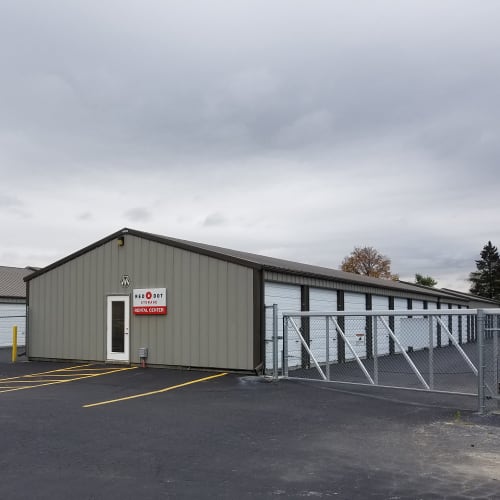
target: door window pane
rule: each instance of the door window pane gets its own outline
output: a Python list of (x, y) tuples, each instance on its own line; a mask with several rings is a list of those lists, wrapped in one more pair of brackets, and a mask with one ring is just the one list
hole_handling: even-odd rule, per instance
[(124, 338), (125, 316), (125, 305), (124, 301), (113, 301), (112, 304), (112, 352), (116, 352), (123, 353), (125, 346)]

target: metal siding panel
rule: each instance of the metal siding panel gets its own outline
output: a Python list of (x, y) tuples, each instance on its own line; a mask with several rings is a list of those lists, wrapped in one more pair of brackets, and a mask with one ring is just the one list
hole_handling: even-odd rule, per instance
[(70, 289), (71, 280), (70, 269), (66, 267), (67, 268), (63, 268), (62, 273), (63, 288), (60, 290), (63, 295), (62, 308), (63, 312), (62, 323), (62, 329), (64, 337), (63, 348), (63, 357), (67, 357), (70, 351), (71, 341), (71, 329), (70, 320), (71, 302), (72, 302), (70, 294), (66, 291)]
[(49, 338), (49, 342), (48, 346), (53, 357), (57, 357), (57, 335), (56, 326), (54, 320), (56, 312), (57, 304), (53, 299), (54, 295), (54, 286), (55, 276), (52, 272), (46, 281), (46, 288), (45, 292), (47, 297), (49, 297), (49, 300), (44, 323), (45, 323), (45, 331), (50, 333)]
[(182, 364), (182, 340), (181, 336), (182, 320), (182, 313), (181, 304), (182, 298), (180, 295), (182, 288), (182, 255), (181, 250), (175, 248), (173, 249), (172, 286), (172, 296), (171, 300), (172, 306), (171, 318), (172, 322), (171, 342), (171, 350), (168, 352), (165, 360), (167, 364)]
[(211, 291), (209, 285), (209, 268), (208, 257), (204, 256), (199, 256), (199, 294), (200, 302), (199, 325), (199, 347), (200, 351), (199, 356), (200, 362), (200, 366), (210, 366), (209, 345), (210, 313), (210, 299)]
[(217, 262), (209, 258), (208, 265), (209, 292), (208, 296), (209, 300), (208, 343), (208, 352), (209, 366), (217, 366), (217, 362), (218, 338), (217, 334), (218, 326), (217, 322), (218, 320), (217, 299), (218, 295), (218, 283)]
[[(260, 351), (260, 347), (254, 347), (254, 331), (256, 327), (254, 321), (260, 322), (260, 318), (255, 318), (254, 315), (254, 271), (240, 266), (238, 283), (245, 283), (246, 286), (238, 286), (238, 290), (240, 294), (238, 304), (238, 315), (239, 321), (243, 323), (246, 328), (245, 334), (247, 339), (242, 339), (239, 349), (239, 359), (243, 365), (248, 369), (255, 368), (254, 363), (255, 355)], [(263, 333), (259, 325), (260, 336)], [(254, 349), (259, 349), (259, 351), (254, 352)]]
[(228, 340), (227, 321), (227, 313), (228, 315), (227, 304), (228, 291), (227, 288), (227, 263), (222, 261), (217, 261), (218, 285), (218, 294), (217, 292), (218, 302), (217, 306), (218, 313), (217, 358), (216, 366), (224, 367), (228, 365), (228, 355), (227, 344)]
[(68, 297), (67, 329), (67, 336), (66, 349), (68, 357), (71, 357), (71, 354), (76, 352), (75, 345), (76, 341), (75, 328), (75, 323), (77, 320), (78, 303), (79, 301), (77, 295), (77, 279), (76, 272), (77, 270), (76, 261), (72, 261), (67, 263), (65, 271), (68, 277), (68, 284), (65, 293)]
[(187, 366), (192, 366), (192, 361), (190, 356), (191, 350), (191, 330), (190, 324), (191, 314), (198, 314), (194, 309), (190, 308), (189, 298), (190, 296), (190, 263), (189, 254), (183, 250), (181, 260), (182, 271), (181, 292), (182, 302), (180, 306), (181, 308), (181, 318), (180, 333), (182, 350), (181, 348), (181, 364)]
[(91, 325), (90, 318), (92, 313), (91, 304), (91, 296), (92, 292), (91, 283), (91, 273), (92, 269), (91, 264), (91, 260), (89, 254), (85, 254), (82, 259), (83, 261), (82, 269), (83, 277), (83, 293), (81, 297), (81, 302), (84, 307), (84, 313), (82, 319), (81, 330), (80, 334), (83, 340), (83, 352), (84, 354), (83, 359), (93, 360), (97, 359), (96, 354), (97, 348), (95, 336), (95, 333), (91, 331)]
[(174, 301), (174, 249), (171, 247), (165, 247), (164, 251), (165, 255), (165, 283), (167, 288), (168, 314), (168, 320), (165, 325), (166, 327), (165, 336), (163, 340), (163, 350), (159, 352), (163, 355), (160, 358), (164, 364), (169, 364), (171, 354), (174, 350)]
[(236, 269), (233, 264), (227, 264), (227, 288), (228, 292), (227, 299), (227, 359), (228, 363), (227, 366), (237, 366), (238, 362), (238, 335), (241, 335), (237, 327), (237, 297), (238, 289)]
[(89, 288), (89, 294), (87, 298), (89, 305), (88, 328), (86, 334), (92, 338), (91, 351), (92, 356), (91, 359), (98, 360), (104, 359), (104, 344), (98, 330), (97, 319), (98, 310), (97, 306), (97, 302), (100, 298), (101, 293), (98, 293), (97, 264), (97, 252), (92, 252), (88, 254), (89, 258), (88, 260)]
[[(167, 291), (167, 316), (158, 320), (153, 342), (151, 344), (153, 350), (157, 353), (158, 359), (163, 360), (165, 358), (167, 338), (170, 328), (171, 321), (170, 310), (170, 301), (171, 289), (168, 271), (169, 256), (167, 247), (156, 245), (155, 244), (156, 252), (154, 269), (158, 277), (158, 286), (164, 286)], [(136, 350), (140, 347), (150, 347), (148, 346), (143, 346), (138, 342), (136, 346)], [(136, 351), (137, 358), (139, 358), (138, 354)]]
[(201, 366), (200, 345), (200, 316), (201, 312), (200, 297), (200, 254), (190, 253), (190, 272), (189, 295), (189, 304), (191, 312), (188, 309), (188, 314), (190, 319), (189, 332), (191, 340), (190, 347), (190, 365), (195, 366)]

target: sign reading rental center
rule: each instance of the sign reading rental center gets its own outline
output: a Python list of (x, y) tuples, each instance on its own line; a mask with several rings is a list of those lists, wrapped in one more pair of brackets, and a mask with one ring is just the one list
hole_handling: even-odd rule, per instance
[(147, 289), (133, 289), (133, 313), (137, 315), (166, 315), (167, 311), (166, 288), (151, 288)]

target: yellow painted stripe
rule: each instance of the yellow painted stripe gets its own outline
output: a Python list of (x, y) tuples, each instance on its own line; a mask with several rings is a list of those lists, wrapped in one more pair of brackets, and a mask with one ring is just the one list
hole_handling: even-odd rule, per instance
[(12, 380), (8, 381), (5, 383), (6, 385), (23, 384), (44, 383), (51, 382), (55, 382), (57, 381), (62, 382), (67, 380), (69, 379), (41, 379), (41, 380), (30, 378), (31, 379)]
[(0, 394), (1, 393), (11, 392), (25, 389), (41, 387), (52, 385), (59, 384), (76, 381), (84, 379), (96, 377), (110, 374), (118, 372), (136, 369), (138, 368), (134, 366), (135, 367), (128, 367), (114, 370), (109, 372), (103, 373), (90, 374), (60, 381), (52, 381), (31, 386), (19, 387), (14, 388), (5, 390), (0, 390)]
[(99, 406), (138, 398), (167, 392), (176, 389), (188, 386), (194, 384), (210, 380), (221, 377), (227, 375), (227, 372), (222, 373), (194, 380), (173, 386), (167, 387), (159, 390), (142, 393), (116, 399), (105, 401), (84, 405), (81, 407), (87, 408)]
[[(23, 375), (14, 377), (0, 379), (0, 382), (11, 380), (19, 379), (23, 377), (34, 376), (48, 374), (63, 371), (70, 369), (70, 368), (59, 368), (59, 369), (43, 372), (28, 374)], [(83, 365), (79, 365), (71, 368), (78, 368), (82, 367), (91, 366), (91, 364), (85, 364)]]
[[(77, 371), (79, 372), (67, 373), (69, 372), (63, 373), (57, 373), (45, 375), (40, 375), (36, 378), (45, 378), (49, 381), (51, 377), (66, 377), (68, 378), (82, 376), (92, 375), (98, 372), (85, 372)], [(99, 371), (99, 373), (112, 373), (118, 369), (116, 368), (112, 368), (114, 369), (109, 369), (105, 371)], [(31, 378), (35, 378), (34, 375), (33, 377), (29, 377)]]

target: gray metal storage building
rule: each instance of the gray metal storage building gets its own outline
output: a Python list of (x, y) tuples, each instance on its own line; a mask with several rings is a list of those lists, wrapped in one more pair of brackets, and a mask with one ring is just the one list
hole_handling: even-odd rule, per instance
[(468, 298), (434, 289), (401, 282), (366, 277), (331, 269), (303, 264), (171, 238), (125, 228), (27, 277), (28, 317), (27, 355), (31, 359), (54, 359), (140, 363), (139, 348), (148, 348), (148, 363), (154, 365), (194, 367), (237, 370), (262, 370), (267, 357), (269, 363), (270, 333), (265, 320), (265, 304), (278, 303), (280, 310), (318, 310), (322, 308), (341, 310), (392, 309), (404, 306), (410, 309), (414, 300), (419, 308), (468, 307)]

